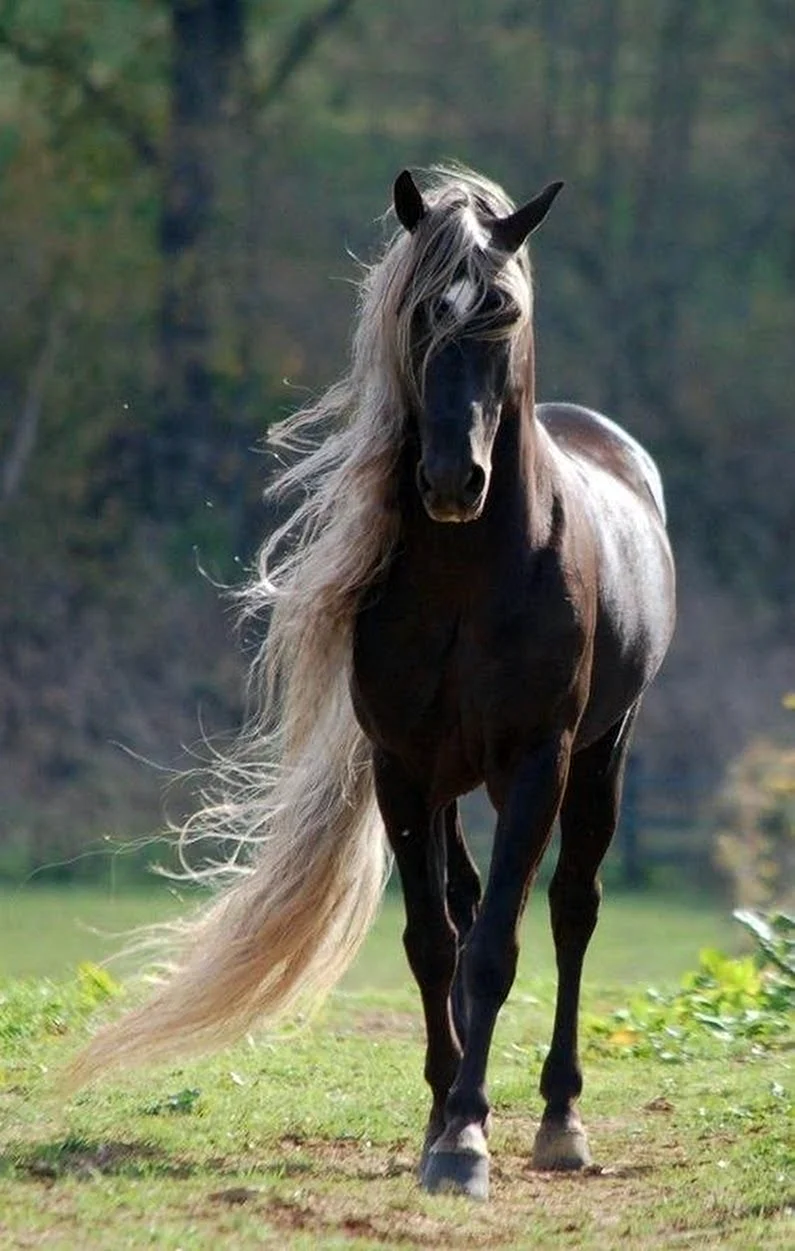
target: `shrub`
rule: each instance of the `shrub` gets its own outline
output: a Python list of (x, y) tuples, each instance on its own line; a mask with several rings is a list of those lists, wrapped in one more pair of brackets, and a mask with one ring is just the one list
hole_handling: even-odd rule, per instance
[(760, 740), (752, 744), (730, 767), (716, 803), (716, 861), (731, 881), (736, 903), (745, 908), (787, 908), (795, 904), (795, 749)]
[(667, 1063), (681, 1063), (716, 1043), (744, 1055), (750, 1043), (756, 1054), (774, 1047), (791, 1047), (795, 1004), (795, 919), (781, 912), (765, 916), (751, 911), (736, 911), (734, 915), (755, 940), (754, 953), (735, 959), (711, 947), (700, 951), (698, 968), (684, 976), (677, 991), (662, 993), (652, 987), (606, 1017), (584, 1017), (587, 1050), (598, 1055), (619, 1057), (629, 1055), (654, 1058)]

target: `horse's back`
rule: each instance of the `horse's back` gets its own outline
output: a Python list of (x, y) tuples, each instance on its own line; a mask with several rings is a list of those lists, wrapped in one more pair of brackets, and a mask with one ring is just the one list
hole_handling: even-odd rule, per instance
[(655, 462), (643, 446), (618, 424), (597, 411), (573, 403), (555, 402), (536, 405), (536, 416), (560, 450), (579, 460), (591, 463), (625, 482), (644, 498), (650, 496), (662, 521), (667, 520), (662, 482)]

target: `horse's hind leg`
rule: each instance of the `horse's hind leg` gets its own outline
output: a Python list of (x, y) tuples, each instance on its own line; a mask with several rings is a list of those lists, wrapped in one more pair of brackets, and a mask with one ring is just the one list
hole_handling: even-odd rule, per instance
[(447, 871), (447, 902), (450, 916), (457, 933), (459, 962), (452, 990), (452, 1008), (456, 1031), (460, 1042), (464, 1045), (466, 1034), (466, 1004), (460, 972), (461, 966), (461, 953), (469, 933), (476, 919), (481, 897), (481, 884), (479, 874), (467, 848), (457, 802), (453, 802), (444, 809)]
[(429, 1149), (444, 1128), (445, 1101), (458, 1069), (461, 1053), (452, 1022), (450, 994), (457, 958), (456, 931), (450, 917), (445, 897), (445, 834), (444, 813), (432, 818), (422, 797), (394, 758), (378, 753), (374, 758), (376, 790), (380, 809), (401, 879), (406, 913), (404, 944), (409, 964), (419, 987), (425, 1017), (427, 1041), (425, 1076), (432, 1092), (432, 1104), (420, 1166), (422, 1172)]
[(559, 860), (549, 888), (550, 909), (558, 972), (557, 1002), (551, 1047), (542, 1071), (540, 1089), (547, 1106), (534, 1144), (533, 1165), (545, 1169), (575, 1169), (591, 1163), (587, 1142), (575, 1103), (584, 1085), (578, 1054), (578, 1015), (582, 967), (586, 949), (597, 922), (601, 891), (597, 873), (617, 825), (623, 774), (636, 709), (598, 742), (573, 756), (567, 786), (560, 812), (561, 842)]

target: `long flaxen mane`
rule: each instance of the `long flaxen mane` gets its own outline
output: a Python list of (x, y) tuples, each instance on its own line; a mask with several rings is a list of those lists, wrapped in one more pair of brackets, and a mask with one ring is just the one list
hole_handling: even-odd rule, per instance
[[(441, 297), (464, 275), (480, 295), (467, 316), (479, 333), (504, 334), (522, 345), (531, 314), (529, 267), (525, 253), (509, 261), (484, 248), (483, 218), (507, 215), (514, 205), (495, 184), (469, 171), (436, 168), (425, 195), (430, 211), (421, 231), (411, 235), (400, 228), (388, 242), (381, 260), (364, 272), (350, 372), (315, 404), (271, 429), (270, 445), (298, 458), (276, 478), (269, 492), (276, 498), (298, 493), (304, 497), (285, 525), (271, 536), (261, 552), (259, 576), (246, 591), (247, 607), (256, 613), (272, 607), (271, 627), (255, 671), (265, 692), (264, 709), (275, 712), (289, 742), (302, 741), (326, 690), (343, 670), (347, 680), (352, 622), (362, 593), (388, 561), (400, 528), (394, 496), (396, 467), (411, 407), (421, 395), (423, 363), (460, 325)], [(478, 309), (488, 291), (501, 293), (520, 313), (507, 324), (493, 306), (481, 319)], [(419, 360), (415, 350), (415, 317), (420, 309), (430, 314)], [(273, 698), (277, 688), (285, 691), (283, 703)], [(316, 430), (324, 437), (318, 446), (312, 437)]]
[[(395, 231), (378, 261), (363, 274), (349, 372), (315, 403), (271, 429), (270, 444), (290, 459), (268, 490), (272, 498), (296, 497), (299, 501), (288, 520), (264, 543), (257, 574), (241, 594), (244, 616), (270, 614), (270, 625), (250, 678), (256, 711), (233, 752), (218, 755), (200, 806), (179, 834), (187, 876), (219, 888), (213, 901), (193, 917), (165, 928), (169, 974), (148, 1000), (99, 1032), (78, 1057), (71, 1073), (76, 1082), (88, 1081), (103, 1069), (218, 1046), (253, 1025), (322, 998), (345, 972), (375, 917), (388, 867), (386, 840), (374, 797), (370, 748), (354, 717), (349, 688), (354, 620), (362, 594), (388, 563), (399, 533), (395, 475), (411, 412), (421, 395), (424, 361), (459, 326), (443, 298), (454, 282), (467, 279), (476, 295), (467, 317), (480, 333), (512, 337), (518, 359), (530, 333), (531, 291), (527, 254), (507, 258), (489, 248), (487, 222), (515, 207), (496, 185), (464, 169), (434, 169), (423, 190), (428, 212), (418, 231)], [(225, 860), (190, 869), (194, 849), (208, 838), (229, 848)], [(499, 315), (503, 302), (514, 310), (509, 321)], [(425, 313), (418, 345), (417, 314)]]

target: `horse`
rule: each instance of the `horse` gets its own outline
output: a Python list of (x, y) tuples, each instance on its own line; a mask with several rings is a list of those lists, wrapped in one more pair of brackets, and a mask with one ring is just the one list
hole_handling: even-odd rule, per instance
[[(74, 1063), (72, 1080), (87, 1081), (104, 1068), (214, 1047), (253, 1025), (322, 998), (347, 968), (374, 919), (392, 857), (399, 873), (406, 909), (405, 951), (421, 997), (427, 1036), (425, 1073), (432, 1100), (418, 1170), (424, 1189), (488, 1196), (490, 1107), (485, 1080), (493, 1028), (515, 977), (522, 911), (557, 817), (560, 853), (548, 891), (558, 979), (551, 1044), (539, 1078), (544, 1111), (531, 1153), (537, 1169), (580, 1169), (591, 1161), (577, 1102), (584, 1084), (577, 1050), (581, 969), (600, 906), (599, 868), (617, 824), (623, 771), (641, 698), (664, 658), (675, 620), (675, 578), (660, 475), (650, 455), (612, 419), (573, 403), (535, 403), (533, 293), (527, 239), (543, 221), (563, 184), (555, 181), (518, 209), (494, 182), (462, 167), (434, 167), (418, 182), (405, 170), (393, 185), (394, 231), (361, 283), (349, 371), (315, 402), (271, 430), (281, 467), (270, 489), (275, 497), (298, 496), (294, 510), (265, 542), (255, 573), (242, 593), (244, 614), (270, 618), (251, 676), (258, 703), (236, 749), (216, 761), (213, 783), (180, 834), (183, 848), (207, 836), (231, 840), (228, 861), (193, 870), (221, 884), (216, 898), (178, 931), (171, 974), (149, 1000), (100, 1031)], [(485, 888), (466, 846), (457, 801), (483, 783), (497, 815)]]

